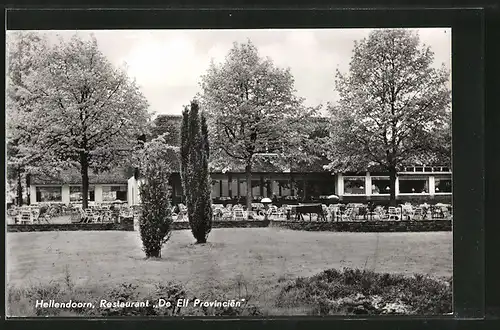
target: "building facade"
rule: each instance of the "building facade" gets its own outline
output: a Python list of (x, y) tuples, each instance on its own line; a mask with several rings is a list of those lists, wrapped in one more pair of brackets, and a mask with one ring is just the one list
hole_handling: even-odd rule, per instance
[[(280, 203), (302, 202), (323, 200), (334, 193), (344, 202), (388, 201), (390, 196), (389, 179), (388, 174), (376, 172), (333, 174), (327, 172), (295, 173), (278, 173), (262, 172), (252, 174), (252, 183), (250, 188), (255, 202), (267, 196)], [(413, 200), (443, 201), (451, 202), (452, 190), (452, 175), (448, 168), (442, 167), (407, 167), (404, 171), (399, 173), (396, 182), (396, 198), (402, 201)], [(140, 204), (139, 187), (141, 181), (132, 176), (119, 181), (109, 182), (91, 182), (89, 186), (89, 201), (99, 203), (119, 201), (127, 202), (130, 206)], [(82, 198), (81, 183), (34, 182), (30, 187), (30, 198), (32, 204), (43, 202), (58, 202), (67, 204), (80, 202)], [(248, 190), (245, 173), (211, 173), (213, 202), (234, 203), (243, 202)], [(183, 199), (182, 187), (179, 173), (173, 173), (171, 179), (171, 194), (173, 203), (181, 203)]]
[[(300, 202), (326, 202), (329, 195), (335, 194), (344, 202), (384, 202), (389, 201), (390, 194), (389, 181), (389, 174), (381, 172), (374, 172), (333, 174), (328, 172), (288, 173), (261, 172), (252, 174), (252, 182), (251, 186), (253, 199), (256, 202), (265, 197), (272, 198), (277, 204)], [(396, 181), (396, 198), (401, 201), (451, 202), (452, 196), (452, 174), (449, 168), (440, 166), (427, 167), (423, 166), (404, 167), (404, 171), (399, 172)], [(231, 173), (211, 173), (212, 185), (212, 198), (215, 203), (244, 203), (248, 189), (245, 174), (240, 172)], [(139, 189), (140, 181), (131, 176), (128, 181), (128, 205), (135, 205), (140, 203)], [(173, 173), (171, 180), (171, 194), (173, 203), (179, 203), (183, 201), (182, 187), (179, 174)]]
[[(212, 196), (215, 203), (244, 203), (248, 189), (251, 189), (254, 202), (264, 197), (272, 198), (277, 203), (289, 203), (306, 201), (323, 202), (327, 203), (326, 197), (335, 193), (344, 202), (365, 202), (369, 201), (384, 202), (390, 200), (389, 174), (372, 170), (362, 173), (331, 173), (323, 169), (323, 165), (328, 164), (328, 159), (321, 158), (313, 164), (293, 164), (288, 172), (280, 172), (271, 164), (261, 162), (253, 166), (251, 185), (247, 187), (246, 177), (243, 169), (231, 172), (211, 172)], [(398, 174), (396, 182), (396, 198), (401, 201), (451, 202), (452, 190), (452, 173), (447, 166), (406, 166)], [(90, 176), (89, 198), (91, 202), (103, 203), (117, 200), (125, 201), (130, 205), (140, 204), (139, 187), (141, 181), (136, 179), (137, 172), (117, 168), (113, 173)], [(32, 180), (30, 194), (32, 203), (47, 202), (59, 202), (67, 204), (81, 200), (81, 179), (77, 173), (70, 173), (57, 180)], [(168, 132), (167, 143), (178, 146), (182, 116), (162, 115), (156, 118), (152, 137)], [(172, 201), (175, 204), (183, 202), (182, 186), (179, 173), (173, 173), (170, 181)], [(181, 166), (174, 161), (174, 167)], [(319, 124), (324, 119), (317, 118)]]

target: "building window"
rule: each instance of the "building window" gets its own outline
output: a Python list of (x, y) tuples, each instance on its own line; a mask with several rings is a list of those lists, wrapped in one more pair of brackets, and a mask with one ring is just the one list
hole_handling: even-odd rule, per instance
[(36, 200), (39, 202), (61, 202), (62, 200), (62, 188), (63, 187), (60, 186), (56, 187), (36, 187)]
[(221, 180), (222, 184), (222, 192), (221, 197), (230, 197), (229, 194), (228, 179), (223, 179), (225, 180)]
[(261, 197), (260, 190), (260, 180), (252, 180), (251, 182), (252, 188), (251, 186), (252, 191), (252, 195), (254, 199), (258, 197)]
[(365, 189), (365, 178), (363, 177), (345, 177), (344, 180), (344, 194), (362, 194), (360, 195), (366, 194)]
[(127, 201), (127, 187), (125, 186), (103, 186), (102, 189), (102, 200), (105, 201), (117, 201), (115, 200), (123, 201)]
[(372, 182), (372, 194), (389, 194), (390, 192), (390, 182), (389, 177), (373, 177), (371, 178)]
[(246, 180), (239, 180), (238, 183), (239, 181), (240, 189), (240, 196), (246, 196), (247, 192), (247, 184)]
[(435, 192), (438, 193), (451, 193), (452, 191), (452, 180), (450, 179), (437, 179), (436, 177), (435, 182)]
[(277, 185), (278, 189), (278, 193), (277, 195), (281, 197), (290, 196), (291, 196), (291, 188), (290, 181), (288, 180), (276, 180)]
[(407, 193), (411, 194), (426, 193), (428, 192), (428, 180), (424, 179), (416, 178), (400, 178), (399, 181), (399, 193)]
[[(82, 202), (83, 197), (82, 188), (81, 186), (70, 186), (70, 202)], [(88, 196), (89, 196), (88, 200), (91, 201), (95, 201), (95, 199), (94, 186), (89, 186), (88, 189)]]
[(221, 196), (220, 193), (220, 180), (212, 180), (212, 186), (211, 197), (213, 198), (217, 198)]
[(238, 195), (238, 180), (236, 179), (232, 179), (231, 182), (231, 197), (237, 197)]
[(314, 179), (308, 181), (308, 184), (306, 192), (307, 192), (307, 196), (319, 197), (320, 196), (326, 196), (331, 195), (335, 193), (335, 183), (330, 181), (331, 180), (326, 179), (324, 180)]

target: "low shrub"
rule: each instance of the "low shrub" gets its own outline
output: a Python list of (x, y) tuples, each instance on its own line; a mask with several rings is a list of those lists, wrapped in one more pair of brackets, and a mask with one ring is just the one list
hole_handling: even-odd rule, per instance
[(385, 274), (376, 273), (372, 271), (347, 268), (341, 271), (331, 269), (309, 278), (298, 278), (284, 287), (277, 298), (277, 307), (294, 307), (304, 305), (310, 306), (312, 315), (388, 314), (438, 315), (452, 312), (452, 300), (451, 279), (441, 280), (417, 274), (412, 277), (383, 273)]

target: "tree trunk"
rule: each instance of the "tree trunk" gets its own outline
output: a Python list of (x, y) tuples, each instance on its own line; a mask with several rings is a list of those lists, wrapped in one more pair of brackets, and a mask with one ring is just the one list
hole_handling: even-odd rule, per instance
[(27, 173), (26, 175), (26, 179), (27, 195), (27, 205), (31, 205), (30, 187), (31, 185), (31, 175)]
[(303, 179), (303, 201), (306, 201), (306, 192), (307, 184), (305, 176)]
[(252, 186), (251, 182), (252, 180), (252, 176), (251, 169), (252, 171), (251, 164), (252, 163), (247, 163), (246, 167), (245, 168), (246, 180), (247, 186), (246, 197), (246, 201), (247, 211), (251, 211), (252, 207), (251, 208), (252, 200)]
[(22, 206), (23, 204), (23, 195), (22, 178), (22, 174), (20, 170), (18, 170), (17, 185), (17, 192), (18, 206)]
[(89, 188), (88, 167), (88, 159), (86, 153), (82, 152), (80, 155), (81, 174), (82, 182), (82, 206), (83, 210), (88, 208), (88, 192)]
[(389, 169), (390, 187), (390, 200), (389, 204), (392, 206), (396, 206), (397, 203), (396, 198), (396, 182), (397, 172), (395, 167), (391, 166)]

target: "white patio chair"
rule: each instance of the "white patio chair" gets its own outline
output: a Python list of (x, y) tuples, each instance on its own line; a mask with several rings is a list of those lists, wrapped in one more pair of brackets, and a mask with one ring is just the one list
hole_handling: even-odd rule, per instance
[(401, 209), (399, 208), (393, 207), (389, 207), (388, 210), (388, 220), (391, 221), (397, 221), (401, 220)]
[(412, 216), (412, 220), (422, 220), (423, 218), (423, 212), (422, 208), (418, 207), (414, 209)]
[(242, 208), (234, 208), (232, 212), (233, 216), (233, 220), (239, 221), (240, 220), (247, 220), (247, 217), (245, 213)]
[(88, 208), (84, 210), (85, 217), (86, 215), (87, 222), (98, 222), (100, 221), (100, 217), (99, 214), (95, 213), (94, 210)]
[(345, 211), (341, 216), (342, 221), (350, 221), (352, 220), (353, 212), (353, 208), (347, 208)]
[(19, 223), (22, 224), (33, 224), (34, 221), (33, 214), (30, 210), (24, 209), (19, 213)]

